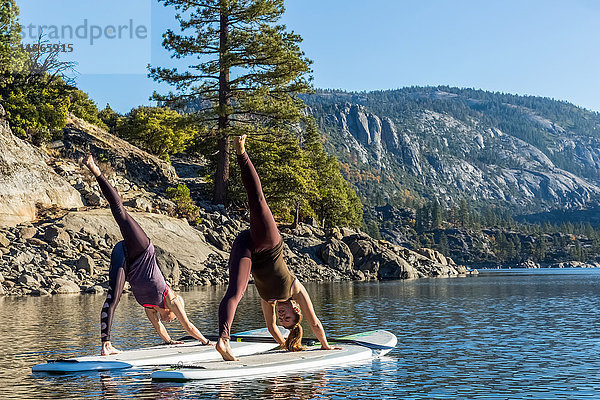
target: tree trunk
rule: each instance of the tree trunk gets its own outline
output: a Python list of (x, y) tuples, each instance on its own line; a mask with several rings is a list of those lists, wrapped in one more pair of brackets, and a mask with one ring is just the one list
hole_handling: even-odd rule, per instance
[(229, 128), (230, 124), (228, 112), (227, 110), (230, 104), (230, 94), (229, 67), (227, 64), (226, 55), (228, 51), (228, 5), (226, 1), (220, 1), (220, 50), (219, 61), (220, 65), (219, 84), (219, 93), (218, 148), (217, 163), (215, 177), (215, 185), (213, 199), (213, 204), (225, 204), (227, 199), (227, 186), (229, 178)]
[(296, 203), (296, 207), (295, 211), (294, 220), (292, 227), (292, 229), (298, 228), (297, 227), (299, 223), (300, 208), (300, 204), (298, 203)]
[(215, 184), (213, 198), (213, 204), (225, 204), (227, 199), (227, 185), (229, 177), (229, 137), (227, 136), (218, 139), (218, 149), (216, 170), (215, 177)]

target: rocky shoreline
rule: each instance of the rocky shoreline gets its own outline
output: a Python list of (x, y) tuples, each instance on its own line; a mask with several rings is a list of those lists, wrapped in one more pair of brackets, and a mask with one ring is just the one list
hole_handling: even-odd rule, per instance
[[(112, 248), (122, 238), (93, 177), (77, 163), (76, 158), (90, 151), (102, 163), (101, 168), (123, 198), (125, 204), (156, 246), (160, 269), (174, 288), (190, 288), (195, 286), (226, 284), (228, 279), (227, 258), (232, 242), (240, 231), (248, 228), (247, 216), (203, 201), (201, 195), (196, 197), (200, 224), (193, 226), (177, 215), (176, 204), (166, 197), (165, 190), (182, 182), (197, 189), (203, 187), (203, 182), (194, 171), (193, 163), (179, 162), (178, 172), (170, 165), (75, 117), (70, 117), (63, 139), (53, 143), (43, 152), (14, 137), (5, 121), (0, 126), (0, 145), (7, 150), (0, 157), (0, 163), (4, 164), (3, 178), (18, 182), (24, 181), (24, 170), (18, 159), (38, 158), (35, 168), (67, 187), (67, 194), (72, 197), (73, 190), (80, 194), (81, 202), (69, 207), (60, 204), (61, 192), (52, 192), (58, 200), (29, 196), (28, 185), (42, 185), (38, 177), (28, 178), (28, 182), (15, 190), (0, 182), (0, 202), (8, 203), (18, 197), (24, 203), (35, 204), (35, 217), (17, 216), (24, 220), (17, 224), (1, 223), (0, 232), (0, 295), (11, 296), (80, 293), (103, 293), (108, 285), (108, 270)], [(430, 249), (422, 249), (416, 252), (347, 228), (324, 229), (301, 223), (297, 228), (280, 227), (284, 242), (284, 256), (289, 266), (301, 281), (372, 280), (407, 279), (436, 276), (457, 276), (477, 273)], [(9, 146), (19, 145), (18, 154)], [(8, 161), (6, 154), (13, 154)]]
[[(52, 218), (0, 229), (0, 295), (14, 296), (31, 295), (37, 296), (76, 293), (102, 293), (108, 288), (108, 270), (112, 248), (119, 239), (108, 233), (103, 236), (85, 229), (75, 230), (73, 225), (65, 224), (66, 218)], [(419, 254), (387, 242), (374, 240), (364, 233), (335, 228), (326, 233), (322, 229), (303, 224), (295, 229), (283, 228), (282, 233), (285, 242), (284, 255), (287, 263), (301, 281), (379, 280), (406, 279), (433, 276), (456, 276), (478, 273), (455, 264), (439, 253), (425, 248)], [(170, 252), (155, 244), (160, 267), (167, 279), (174, 288), (191, 288), (196, 286), (226, 284), (228, 280), (226, 253), (208, 243), (202, 244), (214, 250), (198, 265), (187, 264)], [(204, 229), (208, 237), (218, 235), (212, 230)], [(222, 240), (233, 240), (234, 235), (221, 235)]]

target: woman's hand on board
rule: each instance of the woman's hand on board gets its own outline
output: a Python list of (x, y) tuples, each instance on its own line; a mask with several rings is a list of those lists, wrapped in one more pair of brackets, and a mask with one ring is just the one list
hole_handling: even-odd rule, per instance
[(342, 350), (343, 348), (338, 346), (334, 346), (327, 344), (326, 345), (322, 345), (321, 348), (323, 350)]

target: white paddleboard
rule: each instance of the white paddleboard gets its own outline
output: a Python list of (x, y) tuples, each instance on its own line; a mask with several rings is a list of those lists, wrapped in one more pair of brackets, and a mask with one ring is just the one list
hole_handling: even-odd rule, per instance
[(397, 343), (397, 337), (388, 331), (378, 330), (343, 337), (344, 341), (349, 340), (355, 340), (369, 344), (380, 349), (374, 349), (357, 344), (339, 343), (343, 350), (320, 350), (320, 344), (309, 347), (305, 351), (297, 352), (291, 352), (280, 350), (273, 350), (263, 353), (239, 357), (240, 361), (232, 361), (200, 362), (153, 372), (151, 376), (152, 380), (171, 381), (203, 380), (257, 376), (279, 375), (329, 367), (337, 367), (383, 355), (389, 352)]
[[(119, 354), (105, 356), (95, 355), (78, 357), (52, 361), (31, 367), (33, 372), (67, 373), (86, 371), (99, 371), (137, 367), (164, 366), (201, 361), (213, 361), (222, 360), (221, 356), (215, 349), (214, 345), (203, 346), (198, 341), (175, 345), (164, 345), (124, 351)], [(269, 343), (238, 342), (231, 340), (231, 347), (236, 354), (247, 355), (267, 351), (279, 347), (275, 342)], [(270, 338), (270, 332), (265, 328), (235, 334), (235, 336), (246, 336)], [(282, 334), (287, 335), (287, 330), (280, 327)]]

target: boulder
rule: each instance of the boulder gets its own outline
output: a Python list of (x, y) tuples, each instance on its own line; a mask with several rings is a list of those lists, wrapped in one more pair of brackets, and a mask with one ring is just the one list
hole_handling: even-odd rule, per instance
[(346, 227), (344, 227), (339, 229), (343, 239), (343, 237), (345, 237), (353, 235), (358, 233), (356, 231)]
[(375, 253), (374, 241), (366, 239), (357, 235), (353, 235), (346, 242), (353, 255), (356, 259), (367, 257)]
[(341, 240), (342, 239), (344, 235), (343, 235), (338, 227), (335, 227), (330, 230), (329, 235), (332, 238), (337, 240)]
[(85, 290), (85, 293), (96, 294), (102, 294), (106, 291), (105, 290), (102, 286), (98, 285), (95, 285), (90, 287)]
[(355, 268), (379, 279), (406, 279), (419, 277), (421, 275), (415, 264), (416, 257), (422, 257), (399, 246), (397, 246), (385, 241), (378, 241), (363, 233), (359, 233), (344, 237), (344, 241), (348, 246), (354, 258)]
[(39, 284), (38, 280), (37, 280), (31, 275), (27, 274), (24, 274), (20, 275), (17, 281), (18, 282), (24, 285), (34, 287), (38, 286)]
[(103, 199), (98, 193), (94, 192), (87, 192), (84, 196), (85, 201), (87, 206), (99, 206), (103, 205)]
[(383, 257), (383, 261), (379, 268), (379, 279), (387, 280), (394, 279), (403, 279), (414, 278), (419, 277), (414, 267), (402, 258), (395, 255), (388, 254), (388, 255)]
[(207, 229), (205, 233), (206, 233), (206, 238), (211, 244), (215, 246), (219, 249), (226, 252), (230, 250), (232, 248), (231, 247), (227, 240), (225, 240), (224, 235), (218, 233), (211, 229)]
[(520, 268), (530, 268), (534, 269), (536, 268), (540, 268), (540, 264), (533, 261), (534, 260), (529, 259), (525, 261), (518, 264), (517, 267)]
[(314, 237), (303, 237), (284, 235), (283, 238), (286, 245), (284, 248), (284, 256), (291, 258), (296, 257), (297, 254), (303, 256), (305, 256), (317, 263), (323, 263), (320, 254), (323, 243), (322, 241)]
[(0, 225), (13, 226), (25, 221), (35, 220), (37, 207), (77, 208), (83, 206), (80, 195), (68, 182), (52, 170), (45, 162), (46, 156), (35, 147), (13, 135), (6, 120), (0, 120)]
[(136, 197), (133, 201), (133, 205), (136, 209), (141, 210), (147, 212), (151, 212), (153, 208), (152, 202), (149, 199), (141, 197)]
[(179, 286), (181, 274), (179, 263), (174, 255), (164, 250), (159, 246), (155, 246), (155, 252), (158, 265), (165, 279), (169, 282), (171, 286), (175, 287)]
[(80, 287), (74, 282), (72, 280), (60, 278), (55, 278), (52, 282), (51, 286), (53, 291), (58, 294), (63, 294), (80, 293)]
[(47, 245), (48, 244), (44, 241), (40, 239), (36, 238), (28, 238), (27, 241), (27, 243), (33, 246), (35, 246), (42, 247)]
[(422, 248), (417, 250), (417, 252), (425, 257), (438, 263), (445, 266), (449, 264), (445, 256), (439, 252), (435, 250), (427, 248)]
[(26, 240), (32, 238), (37, 234), (37, 230), (35, 227), (31, 226), (24, 226), (19, 229), (19, 234), (18, 234), (21, 239)]
[(15, 256), (12, 261), (13, 261), (13, 265), (21, 265), (28, 264), (33, 260), (34, 256), (34, 255), (28, 252), (21, 252)]
[(10, 243), (10, 242), (6, 237), (4, 234), (0, 233), (0, 247), (7, 248), (9, 247)]
[(332, 237), (330, 241), (322, 245), (320, 252), (320, 256), (323, 261), (332, 268), (344, 272), (352, 270), (354, 265), (354, 259), (349, 247), (342, 241)]
[(89, 275), (94, 275), (96, 270), (96, 267), (94, 259), (90, 256), (86, 254), (84, 254), (77, 260), (75, 265), (78, 270), (82, 270), (86, 271)]
[(69, 243), (71, 239), (70, 235), (66, 231), (65, 229), (57, 226), (51, 226), (46, 229), (44, 235), (44, 239), (47, 243), (52, 244), (61, 245), (65, 245)]

